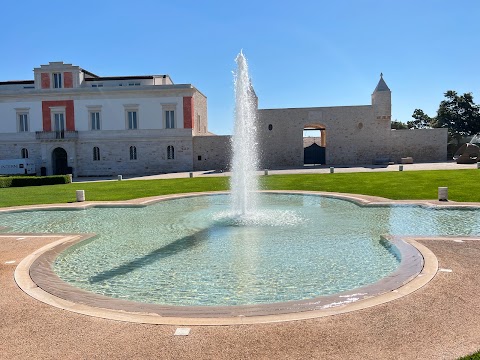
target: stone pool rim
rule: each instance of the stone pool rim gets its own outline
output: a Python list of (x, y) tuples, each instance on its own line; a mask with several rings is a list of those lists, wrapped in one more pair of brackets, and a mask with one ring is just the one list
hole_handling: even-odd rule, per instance
[[(229, 306), (173, 306), (149, 304), (121, 300), (100, 295), (76, 288), (60, 280), (53, 271), (51, 265), (57, 256), (68, 247), (92, 237), (95, 234), (47, 234), (53, 237), (61, 236), (61, 239), (41, 248), (25, 258), (16, 268), (15, 279), (19, 287), (25, 292), (38, 300), (63, 309), (87, 315), (122, 321), (157, 324), (194, 325), (229, 325), (274, 322), (315, 318), (353, 311), (373, 306), (405, 296), (427, 284), (435, 275), (438, 269), (438, 262), (434, 254), (426, 247), (416, 242), (414, 236), (403, 237), (386, 235), (384, 238), (393, 243), (402, 252), (402, 262), (395, 272), (373, 284), (351, 290), (346, 292), (304, 300), (268, 304)], [(433, 201), (397, 201), (360, 195), (305, 191), (264, 191), (268, 193), (316, 195), (337, 198), (351, 201), (361, 206), (418, 205), (430, 207), (479, 208), (478, 204), (449, 204)], [(89, 207), (122, 206), (143, 206), (161, 201), (184, 197), (224, 194), (229, 192), (222, 191), (178, 194), (116, 202), (96, 202), (32, 206), (1, 209), (0, 212), (23, 211), (46, 209), (84, 209)]]

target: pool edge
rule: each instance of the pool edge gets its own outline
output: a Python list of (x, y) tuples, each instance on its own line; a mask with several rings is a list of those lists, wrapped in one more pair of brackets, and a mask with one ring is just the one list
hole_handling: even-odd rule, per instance
[[(378, 305), (401, 298), (419, 289), (432, 280), (438, 269), (438, 262), (435, 255), (425, 246), (415, 241), (416, 237), (394, 237), (398, 240), (404, 241), (417, 249), (423, 258), (423, 266), (421, 271), (411, 279), (397, 288), (389, 290), (381, 294), (356, 301), (329, 308), (299, 311), (277, 314), (251, 315), (213, 316), (219, 307), (209, 307), (211, 311), (213, 317), (198, 317), (164, 316), (147, 312), (132, 312), (82, 304), (56, 296), (46, 291), (31, 278), (31, 267), (42, 255), (58, 246), (85, 240), (91, 237), (91, 234), (63, 234), (65, 238), (53, 242), (39, 249), (22, 260), (15, 270), (15, 280), (20, 288), (27, 294), (40, 301), (59, 308), (81, 314), (114, 320), (140, 323), (155, 324), (184, 325), (234, 325), (277, 322), (309, 319), (346, 313)], [(226, 192), (197, 193), (177, 194), (173, 196), (157, 197), (148, 201), (150, 203), (173, 198), (222, 193)], [(286, 191), (280, 193), (287, 193), (325, 195), (326, 193), (314, 192)], [(359, 196), (355, 196), (351, 201), (356, 202)], [(336, 197), (337, 194), (327, 193), (331, 196)], [(338, 198), (346, 198), (345, 193)], [(422, 240), (428, 239), (422, 236)]]

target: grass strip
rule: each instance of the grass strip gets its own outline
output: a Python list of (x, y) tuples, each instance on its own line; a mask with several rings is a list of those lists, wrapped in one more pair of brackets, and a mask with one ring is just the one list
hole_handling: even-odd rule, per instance
[[(404, 199), (437, 199), (438, 187), (445, 186), (449, 188), (449, 199), (461, 202), (471, 201), (480, 203), (480, 171), (475, 169), (470, 170), (442, 170), (391, 172), (349, 173), (319, 174), (297, 174), (261, 176), (261, 189), (276, 190), (293, 190), (324, 191), (363, 194), (399, 200)], [(36, 187), (10, 188), (0, 188), (0, 207), (40, 204), (59, 203), (75, 202), (75, 190), (85, 190), (86, 200), (97, 201), (104, 201), (127, 200), (137, 198), (177, 193), (229, 190), (229, 178), (225, 176), (219, 177), (204, 177), (148, 180), (110, 181), (77, 183)]]

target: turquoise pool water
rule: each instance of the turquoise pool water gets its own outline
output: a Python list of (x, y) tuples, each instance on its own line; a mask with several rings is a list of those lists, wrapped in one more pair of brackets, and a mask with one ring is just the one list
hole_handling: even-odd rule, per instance
[(248, 226), (231, 219), (228, 213), (229, 196), (225, 195), (191, 197), (165, 201), (145, 207), (135, 208), (96, 208), (72, 211), (34, 211), (0, 214), (0, 226), (10, 226), (9, 231), (19, 232), (76, 233), (98, 233), (98, 238), (75, 245), (60, 255), (54, 265), (55, 272), (65, 281), (77, 287), (108, 296), (140, 302), (175, 305), (246, 305), (306, 299), (353, 289), (377, 281), (394, 271), (400, 263), (394, 252), (379, 239), (381, 234), (424, 235), (480, 235), (480, 210), (446, 210), (428, 209), (416, 206), (372, 207), (360, 207), (348, 201), (311, 195), (261, 194), (262, 215), (250, 221)]

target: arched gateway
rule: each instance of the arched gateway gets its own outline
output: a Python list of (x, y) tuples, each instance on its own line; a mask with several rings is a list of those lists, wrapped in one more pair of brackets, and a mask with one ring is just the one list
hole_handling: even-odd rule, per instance
[(68, 161), (67, 154), (66, 150), (60, 147), (58, 147), (53, 150), (52, 155), (52, 167), (53, 173), (54, 175), (58, 175), (67, 174), (68, 166)]

